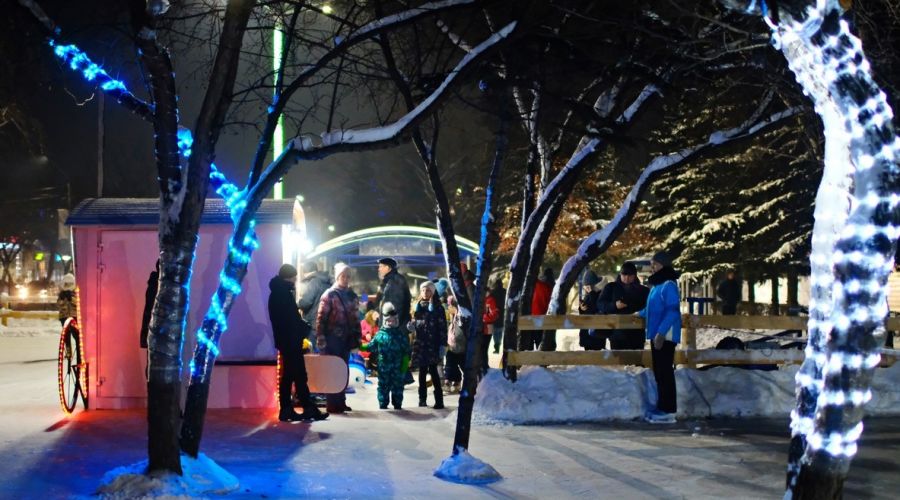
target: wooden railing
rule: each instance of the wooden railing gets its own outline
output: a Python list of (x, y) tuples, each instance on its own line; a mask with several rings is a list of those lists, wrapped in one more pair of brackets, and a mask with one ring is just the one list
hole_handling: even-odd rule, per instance
[(58, 319), (58, 313), (54, 311), (20, 311), (2, 310), (0, 313), (0, 323), (4, 326), (8, 326), (8, 318), (25, 319)]
[[(808, 318), (796, 316), (746, 316), (690, 315), (684, 314), (682, 318), (682, 341), (675, 353), (675, 363), (691, 366), (717, 364), (800, 364), (804, 358), (804, 351), (797, 349), (756, 349), (744, 350), (696, 349), (696, 332), (699, 327), (712, 326), (728, 329), (789, 330), (806, 330)], [(535, 365), (603, 365), (607, 366), (624, 365), (651, 365), (651, 354), (649, 350), (604, 350), (600, 351), (507, 351), (507, 363), (512, 366)], [(628, 315), (562, 315), (558, 316), (520, 316), (518, 323), (519, 331), (567, 329), (644, 329), (644, 320), (638, 316)], [(900, 358), (900, 349), (882, 349), (882, 366), (890, 366)], [(892, 317), (887, 319), (886, 328), (890, 331), (900, 331), (900, 318)]]

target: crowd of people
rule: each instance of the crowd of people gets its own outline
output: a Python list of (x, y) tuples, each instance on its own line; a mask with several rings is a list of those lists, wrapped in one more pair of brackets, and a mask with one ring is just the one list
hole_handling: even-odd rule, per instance
[[(279, 389), (280, 420), (284, 421), (319, 420), (328, 416), (352, 411), (343, 392), (325, 395), (325, 412), (319, 411), (314, 404), (315, 396), (309, 393), (303, 358), (303, 339), (315, 352), (339, 357), (346, 362), (357, 350), (365, 360), (368, 368), (378, 376), (377, 396), (380, 408), (403, 408), (403, 386), (418, 382), (418, 406), (427, 407), (431, 387), (433, 409), (444, 409), (443, 394), (461, 391), (466, 342), (462, 314), (446, 278), (425, 281), (420, 284), (417, 297), (413, 297), (407, 279), (398, 271), (395, 259), (386, 257), (377, 260), (379, 283), (377, 294), (360, 308), (360, 299), (350, 286), (353, 269), (344, 263), (335, 264), (333, 276), (319, 270), (314, 262), (304, 264), (302, 277), (294, 266), (285, 263), (270, 283), (269, 312), (277, 348), (283, 360), (283, 374)], [(483, 340), (478, 365), (480, 376), (486, 372), (491, 341), (497, 354), (502, 340), (502, 315), (506, 292), (499, 278), (493, 282), (484, 300), (482, 323)], [(474, 273), (464, 269), (463, 277), (468, 293), (474, 294)], [(302, 414), (294, 412), (295, 404), (303, 408)]]
[[(377, 397), (380, 409), (403, 408), (403, 387), (418, 382), (418, 406), (427, 407), (431, 387), (433, 409), (444, 409), (444, 394), (461, 391), (467, 338), (461, 311), (447, 278), (422, 281), (414, 299), (406, 278), (398, 272), (396, 260), (388, 257), (378, 259), (379, 292), (360, 309), (360, 298), (351, 288), (352, 269), (344, 263), (337, 263), (332, 277), (316, 268), (314, 263), (306, 263), (295, 298), (293, 285), (299, 275), (294, 267), (285, 264), (269, 285), (272, 290), (269, 305), (276, 345), (286, 363), (279, 394), (281, 420), (320, 420), (329, 414), (351, 412), (343, 392), (326, 395), (326, 412), (318, 411), (308, 391), (300, 346), (304, 337), (321, 353), (336, 356), (346, 361), (358, 350), (366, 358), (368, 368), (378, 375)], [(614, 280), (605, 284), (591, 271), (585, 273), (579, 307), (580, 314), (637, 315), (645, 319), (645, 328), (584, 329), (579, 332), (579, 344), (586, 350), (614, 349), (641, 350), (650, 344), (653, 374), (658, 388), (657, 404), (645, 417), (651, 423), (674, 423), (677, 409), (673, 354), (681, 336), (679, 277), (667, 252), (654, 253), (649, 265), (652, 273), (642, 282), (633, 263), (625, 262)], [(483, 298), (481, 340), (475, 369), (479, 376), (486, 374), (491, 344), (495, 354), (500, 352), (506, 291), (500, 278), (491, 282)], [(546, 268), (535, 286), (531, 306), (533, 315), (545, 315), (555, 280), (553, 269)], [(740, 283), (731, 271), (718, 289), (725, 314), (733, 314), (740, 299)], [(545, 335), (543, 331), (521, 331), (519, 350), (537, 349)], [(463, 278), (469, 297), (474, 297), (474, 273), (464, 269)], [(304, 409), (301, 415), (293, 411), (295, 400)], [(298, 396), (291, 400), (292, 388)]]

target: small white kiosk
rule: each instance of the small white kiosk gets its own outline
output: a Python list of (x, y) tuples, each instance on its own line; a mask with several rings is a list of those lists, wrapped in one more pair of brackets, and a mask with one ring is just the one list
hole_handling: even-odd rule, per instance
[[(159, 199), (86, 199), (72, 211), (66, 222), (72, 229), (82, 332), (88, 365), (90, 406), (99, 410), (146, 407), (146, 351), (138, 344), (147, 280), (158, 256)], [(268, 282), (284, 261), (283, 236), (292, 225), (295, 202), (291, 200), (265, 200), (258, 211), (256, 230), (261, 245), (254, 254), (239, 296), (230, 314), (228, 331), (223, 334), (220, 345), (221, 353), (213, 373), (208, 407), (213, 408), (244, 407), (275, 407), (275, 352), (267, 310)], [(207, 199), (202, 219), (191, 284), (190, 302), (183, 350), (185, 389), (187, 384), (189, 362), (195, 342), (195, 335), (215, 289), (233, 226), (228, 211), (221, 199)]]

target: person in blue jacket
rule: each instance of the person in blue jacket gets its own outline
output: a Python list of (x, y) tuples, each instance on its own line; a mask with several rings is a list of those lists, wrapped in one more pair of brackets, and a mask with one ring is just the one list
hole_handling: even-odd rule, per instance
[(677, 282), (679, 274), (672, 266), (672, 259), (665, 251), (659, 251), (651, 258), (651, 269), (654, 273), (647, 279), (651, 287), (645, 308), (638, 314), (645, 319), (646, 337), (651, 343), (653, 371), (657, 386), (658, 395), (656, 408), (647, 413), (645, 420), (651, 423), (674, 423), (677, 410), (676, 395), (676, 385), (674, 371), (674, 354), (676, 345), (680, 342), (681, 330), (680, 297)]

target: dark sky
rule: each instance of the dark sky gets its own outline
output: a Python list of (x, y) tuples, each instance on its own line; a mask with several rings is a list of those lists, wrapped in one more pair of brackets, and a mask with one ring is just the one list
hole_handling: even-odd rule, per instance
[[(368, 226), (390, 224), (433, 224), (432, 196), (423, 178), (420, 159), (409, 144), (390, 149), (361, 154), (343, 154), (319, 161), (298, 164), (286, 178), (285, 197), (302, 194), (311, 217), (323, 227), (334, 223), (337, 235)], [(19, 183), (41, 185), (53, 183), (63, 186), (70, 179), (74, 201), (97, 195), (98, 121), (98, 99), (93, 89), (75, 74), (59, 65), (26, 16), (13, 17), (11, 28), (30, 33), (15, 42), (28, 45), (20, 62), (32, 75), (34, 84), (19, 96), (43, 132), (44, 155), (28, 150), (17, 159), (8, 154), (6, 171), (14, 171)], [(104, 135), (104, 197), (158, 197), (153, 156), (153, 131), (151, 126), (107, 98), (103, 115)], [(64, 2), (48, 2), (44, 5), (62, 27), (65, 38), (83, 48), (111, 74), (123, 80), (138, 97), (146, 97), (128, 40), (123, 38), (114, 22), (116, 15), (109, 2), (94, 2), (108, 5), (105, 17), (90, 9), (79, 10)], [(487, 177), (487, 165), (483, 164), (492, 141), (489, 130), (479, 125), (485, 120), (460, 105), (443, 110), (445, 115), (455, 118), (444, 122), (439, 153), (443, 161), (469, 162), (478, 168), (474, 177)], [(182, 124), (191, 127), (202, 100), (203, 70), (209, 55), (201, 48), (190, 53), (173, 46), (173, 56), (178, 84)], [(230, 126), (224, 130), (217, 148), (217, 165), (232, 181), (243, 185), (259, 134), (254, 127)], [(457, 175), (445, 179), (447, 191), (454, 193), (461, 187), (461, 200), (466, 200), (474, 179)], [(344, 117), (348, 123), (362, 123), (369, 112), (352, 108)], [(477, 237), (477, 227), (463, 224), (458, 230), (466, 237)], [(313, 125), (303, 131), (318, 135), (324, 127)], [(479, 213), (481, 201), (472, 196), (470, 206)], [(298, 103), (318, 96), (298, 94)], [(453, 123), (461, 117), (466, 117), (462, 125)], [(3, 183), (8, 194), (12, 183)], [(33, 160), (46, 155), (46, 162)]]

